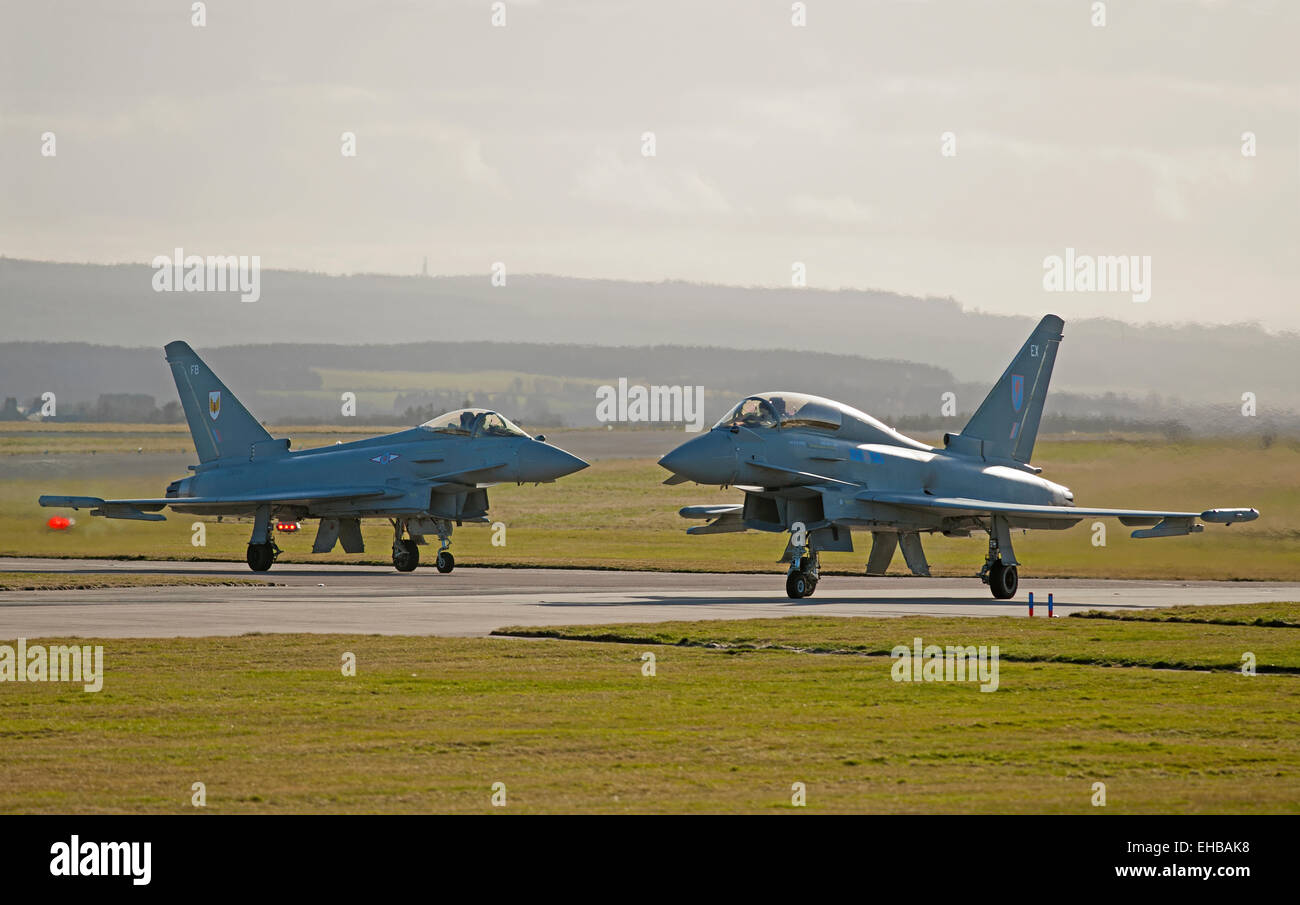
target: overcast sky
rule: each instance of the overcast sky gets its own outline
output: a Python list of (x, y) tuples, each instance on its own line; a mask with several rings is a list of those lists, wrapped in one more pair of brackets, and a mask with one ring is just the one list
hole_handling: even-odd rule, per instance
[[(969, 308), (1026, 314), (1105, 315), (1139, 321), (1257, 321), (1272, 329), (1300, 329), (1300, 3), (1111, 0), (1098, 28), (1091, 0), (1004, 2), (807, 2), (807, 27), (794, 27), (790, 0), (506, 2), (506, 27), (492, 26), (492, 2), (208, 2), (206, 27), (193, 27), (191, 2), (2, 2), (0, 29), (0, 255), (69, 261), (146, 262), (179, 246), (194, 254), (260, 254), (263, 268), (415, 273), (427, 254), (431, 273), (486, 273), (497, 260), (514, 273), (789, 286), (793, 261), (805, 262), (809, 286), (872, 288), (953, 297)], [(1080, 254), (1151, 256), (1151, 300), (1136, 304), (1128, 293), (1052, 294), (1043, 289), (1043, 259), (1070, 246)], [(357, 156), (340, 154), (345, 130), (357, 134)], [(44, 132), (55, 132), (57, 157), (41, 156)], [(1243, 156), (1243, 132), (1256, 134), (1257, 156)], [(956, 157), (940, 154), (944, 132), (955, 134)], [(642, 155), (644, 132), (654, 132), (656, 156)]]

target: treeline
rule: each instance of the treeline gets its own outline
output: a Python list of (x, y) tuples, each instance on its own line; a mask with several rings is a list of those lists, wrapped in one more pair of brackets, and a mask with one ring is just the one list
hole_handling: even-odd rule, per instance
[[(154, 396), (147, 394), (123, 393), (103, 393), (93, 402), (74, 402), (66, 405), (55, 402), (54, 420), (62, 422), (171, 423), (181, 423), (184, 419), (183, 409), (178, 401), (170, 401), (158, 407)], [(0, 409), (0, 421), (44, 420), (42, 413), (46, 404), (42, 398), (37, 397), (21, 404), (15, 396), (6, 397)]]

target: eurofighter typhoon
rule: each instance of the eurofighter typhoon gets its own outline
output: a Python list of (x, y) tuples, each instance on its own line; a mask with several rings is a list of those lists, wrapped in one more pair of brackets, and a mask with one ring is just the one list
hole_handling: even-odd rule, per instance
[(1258, 518), (1256, 509), (1209, 509), (1197, 512), (1080, 508), (1068, 488), (1045, 479), (1030, 461), (1064, 324), (1059, 316), (1044, 317), (963, 430), (944, 435), (944, 449), (933, 448), (899, 433), (869, 415), (829, 399), (793, 392), (762, 393), (744, 399), (710, 430), (665, 455), (658, 463), (673, 474), (665, 483), (694, 482), (743, 490), (744, 503), (683, 508), (681, 516), (708, 522), (687, 530), (691, 535), (756, 530), (791, 533), (782, 562), (788, 562), (786, 593), (795, 599), (810, 596), (818, 583), (820, 551), (853, 552), (852, 530), (870, 530), (873, 539), (866, 574), (884, 575), (898, 547), (913, 575), (929, 576), (920, 534), (938, 532), (949, 537), (969, 537), (973, 531), (988, 532), (988, 552), (978, 576), (999, 600), (1016, 596), (1019, 565), (1012, 548), (1012, 529), (1069, 529), (1085, 518), (1117, 517), (1138, 538), (1167, 537), (1202, 532), (1204, 522), (1227, 524)]
[(276, 525), (312, 518), (321, 519), (312, 553), (330, 552), (339, 542), (349, 554), (364, 551), (360, 519), (387, 518), (393, 526), (392, 562), (398, 571), (414, 571), (426, 534), (438, 537), (441, 543), (435, 562), (439, 572), (451, 572), (455, 561), (449, 547), (454, 525), (487, 521), (487, 486), (507, 481), (520, 483), (551, 482), (586, 467), (586, 462), (525, 432), (497, 412), (475, 408), (453, 411), (405, 431), (327, 447), (291, 452), (288, 438), (273, 438), (186, 343), (177, 341), (164, 347), (199, 459), (190, 476), (171, 482), (162, 498), (104, 500), (96, 497), (40, 496), (40, 506), (90, 509), (93, 516), (154, 521), (163, 520), (162, 509), (197, 515), (252, 516), (253, 526), (246, 559), (253, 571), (267, 571), (281, 551), (273, 539)]

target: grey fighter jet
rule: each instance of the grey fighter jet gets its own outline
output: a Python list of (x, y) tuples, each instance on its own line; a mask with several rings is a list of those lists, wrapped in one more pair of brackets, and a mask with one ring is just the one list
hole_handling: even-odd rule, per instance
[(664, 483), (694, 482), (743, 490), (743, 504), (684, 507), (682, 517), (708, 520), (687, 533), (708, 534), (752, 529), (791, 533), (782, 562), (788, 562), (787, 594), (795, 599), (812, 595), (819, 577), (819, 551), (853, 551), (852, 530), (869, 529), (873, 539), (866, 574), (883, 575), (899, 546), (913, 575), (929, 575), (920, 534), (938, 532), (950, 537), (967, 537), (974, 531), (988, 532), (988, 552), (979, 577), (999, 600), (1016, 596), (1019, 564), (1012, 549), (1011, 529), (1068, 529), (1085, 518), (1115, 517), (1128, 526), (1143, 526), (1131, 535), (1140, 538), (1186, 535), (1204, 530), (1201, 522), (1229, 524), (1258, 518), (1256, 509), (1212, 509), (1195, 512), (1080, 508), (1069, 489), (1040, 477), (1041, 469), (1029, 464), (1064, 323), (1059, 316), (1044, 317), (961, 433), (945, 433), (943, 450), (904, 436), (865, 413), (831, 400), (793, 392), (762, 393), (744, 399), (708, 432), (686, 442), (658, 462), (674, 475)]
[(426, 534), (436, 536), (442, 542), (435, 561), (439, 572), (451, 572), (455, 561), (449, 549), (454, 524), (487, 521), (487, 487), (500, 482), (550, 482), (584, 468), (588, 463), (521, 430), (499, 413), (482, 409), (455, 410), (409, 430), (328, 447), (291, 451), (289, 438), (273, 438), (186, 343), (177, 341), (164, 347), (200, 461), (190, 476), (170, 483), (163, 498), (106, 500), (94, 497), (40, 496), (40, 506), (85, 509), (104, 517), (158, 521), (165, 506), (179, 513), (253, 517), (253, 528), (246, 559), (253, 571), (268, 571), (280, 551), (273, 536), (277, 524), (320, 518), (312, 553), (330, 552), (339, 542), (347, 553), (363, 552), (361, 518), (387, 518), (393, 526), (393, 565), (402, 572), (415, 570)]

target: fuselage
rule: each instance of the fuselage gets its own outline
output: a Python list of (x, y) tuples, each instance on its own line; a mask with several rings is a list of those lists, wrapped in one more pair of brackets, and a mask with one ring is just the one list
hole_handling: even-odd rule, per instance
[(769, 493), (797, 492), (797, 488), (841, 481), (846, 490), (922, 493), (940, 497), (991, 499), (1011, 503), (1062, 506), (1066, 517), (1074, 498), (1068, 488), (1040, 477), (1032, 467), (1013, 461), (991, 461), (932, 447), (897, 432), (868, 415), (834, 401), (795, 393), (768, 393), (750, 399), (798, 400), (799, 408), (792, 417), (770, 417), (742, 411), (745, 402), (706, 433), (683, 444), (660, 461), (664, 467), (697, 483), (759, 488)]
[(253, 449), (248, 456), (221, 458), (192, 467), (195, 474), (172, 483), (166, 491), (174, 510), (210, 514), (248, 510), (249, 506), (212, 504), (186, 507), (184, 497), (214, 498), (273, 492), (287, 497), (300, 492), (305, 498), (325, 492), (354, 487), (365, 500), (319, 500), (279, 508), (297, 510), (302, 517), (358, 516), (365, 517), (415, 515), (429, 512), (438, 502), (431, 495), (446, 495), (446, 487), (431, 492), (431, 484), (442, 476), (455, 475), (455, 483), (467, 489), (503, 482), (549, 482), (585, 466), (581, 460), (541, 440), (522, 435), (500, 436), (459, 436), (418, 427), (380, 436), (336, 445), (295, 451), (287, 448), (287, 440), (265, 449)]

